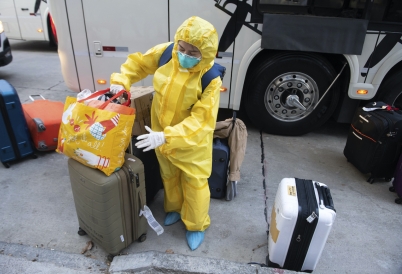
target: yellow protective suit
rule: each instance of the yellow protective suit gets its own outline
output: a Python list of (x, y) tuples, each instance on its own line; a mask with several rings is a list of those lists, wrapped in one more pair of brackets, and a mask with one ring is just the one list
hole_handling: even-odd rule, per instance
[[(166, 212), (179, 212), (187, 230), (192, 231), (204, 231), (210, 224), (210, 218), (208, 214), (210, 201), (210, 193), (208, 183), (212, 167), (212, 151), (213, 137), (219, 104), (221, 80), (218, 76), (210, 82), (202, 93), (201, 78), (206, 71), (212, 67), (217, 52), (218, 42), (218, 36), (214, 27), (206, 21), (198, 17), (193, 16), (185, 21), (178, 29), (175, 35), (171, 61), (159, 68), (158, 63), (162, 54), (170, 43), (166, 43), (155, 46), (143, 54), (139, 53), (129, 54), (127, 61), (121, 66), (121, 73), (114, 73), (111, 77), (111, 84), (118, 84), (123, 85), (127, 91), (132, 84), (144, 78), (148, 75), (154, 74), (153, 85), (156, 92), (152, 104), (151, 115), (152, 131), (164, 131), (166, 143), (155, 149), (160, 165), (165, 194), (164, 207)], [(202, 55), (201, 61), (191, 69), (184, 69), (179, 66), (177, 54), (179, 40), (189, 43), (197, 47)]]

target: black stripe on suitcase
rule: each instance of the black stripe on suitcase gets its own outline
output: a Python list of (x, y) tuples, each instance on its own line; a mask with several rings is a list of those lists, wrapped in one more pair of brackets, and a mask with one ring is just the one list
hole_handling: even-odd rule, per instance
[[(319, 217), (319, 211), (313, 184), (311, 180), (307, 180), (295, 178), (296, 183), (297, 195), (299, 203), (299, 211), (298, 216), (289, 247), (289, 250), (285, 261), (284, 268), (291, 270), (300, 271), (302, 267), (310, 245), (310, 243), (317, 225)], [(317, 216), (310, 224), (306, 219), (314, 212)]]

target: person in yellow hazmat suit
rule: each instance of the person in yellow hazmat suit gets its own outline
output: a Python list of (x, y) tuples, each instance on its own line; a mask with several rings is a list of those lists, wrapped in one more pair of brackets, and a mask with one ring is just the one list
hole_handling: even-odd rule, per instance
[(137, 53), (130, 54), (127, 60), (121, 67), (121, 73), (112, 73), (111, 78), (111, 91), (116, 92), (122, 89), (129, 90), (130, 85), (154, 73), (153, 84), (155, 91), (151, 111), (151, 128), (145, 127), (149, 134), (140, 135), (135, 145), (145, 151), (155, 149), (160, 166), (164, 187), (164, 208), (167, 213), (164, 225), (172, 225), (181, 219), (186, 227), (186, 240), (192, 251), (198, 248), (203, 241), (205, 231), (210, 225), (209, 209), (210, 201), (210, 193), (208, 182), (212, 168), (212, 157), (213, 135), (216, 123), (220, 97), (220, 89), (222, 82), (219, 76), (213, 79), (203, 91), (201, 85), (201, 76), (213, 66), (218, 46), (218, 34), (212, 24), (198, 17), (194, 16), (182, 22), (175, 35), (171, 61), (159, 68), (158, 64), (162, 54), (171, 43), (160, 44), (148, 50), (145, 54)]

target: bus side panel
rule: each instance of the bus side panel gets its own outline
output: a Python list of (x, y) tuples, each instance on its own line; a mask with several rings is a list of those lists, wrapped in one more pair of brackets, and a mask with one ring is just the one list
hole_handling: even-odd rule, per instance
[(50, 1), (49, 3), (51, 11), (53, 15), (54, 24), (57, 28), (58, 34), (58, 53), (61, 65), (61, 70), (66, 86), (70, 89), (75, 91), (79, 91), (79, 84), (75, 59), (73, 52), (71, 38), (70, 28), (66, 11), (66, 5), (64, 1)]
[[(120, 72), (120, 67), (126, 60), (128, 55), (135, 52), (145, 53), (149, 49), (158, 44), (164, 43), (169, 41), (168, 30), (168, 1), (164, 0), (160, 0), (112, 1), (84, 0), (83, 3), (88, 44), (96, 89), (104, 89), (110, 86), (109, 80), (112, 72)], [(145, 79), (133, 85), (152, 85), (153, 76), (149, 76)], [(106, 85), (101, 85), (97, 83), (98, 79), (108, 80)]]
[(21, 39), (21, 35), (20, 30), (18, 24), (17, 14), (16, 13), (14, 4), (14, 0), (1, 0), (0, 3), (0, 12), (1, 10), (0, 19), (3, 24), (5, 33), (8, 38), (13, 39)]
[[(402, 31), (398, 32), (384, 34), (384, 32), (382, 32), (379, 39), (375, 49), (368, 52), (372, 57), (372, 61), (369, 65), (370, 67), (368, 70), (366, 82), (375, 84), (373, 80), (380, 71), (380, 70), (384, 64), (390, 61), (393, 62), (401, 58), (393, 59), (396, 54), (402, 52), (402, 42), (401, 44)], [(388, 66), (383, 77), (384, 77), (387, 72), (392, 68)], [(367, 67), (365, 59), (362, 65), (363, 66)]]
[[(249, 68), (243, 73), (240, 76), (239, 73), (241, 63), (247, 52), (254, 43), (261, 39), (262, 24), (255, 24), (249, 23), (251, 14), (248, 14), (235, 41), (235, 49), (233, 66), (232, 73), (233, 77), (232, 78), (230, 100), (230, 104), (228, 108), (238, 110), (240, 107), (240, 101), (236, 98), (242, 98), (241, 93), (243, 92), (243, 88), (237, 87), (236, 84), (238, 78), (243, 76), (245, 81), (246, 72)], [(242, 8), (241, 6), (236, 8)]]
[[(86, 21), (82, 7), (82, 0), (65, 0), (68, 15), (69, 19), (69, 25), (71, 33), (71, 39), (77, 67), (77, 72), (80, 88), (74, 91), (80, 91), (84, 89), (89, 89), (95, 91), (93, 75), (93, 68), (90, 61), (89, 55), (90, 55), (89, 51), (92, 50), (89, 47), (87, 34), (85, 29)], [(92, 78), (87, 76), (91, 74)], [(56, 24), (56, 28), (58, 27)]]
[(359, 68), (358, 83), (364, 83), (364, 82), (368, 83), (372, 82), (365, 78), (368, 71), (370, 75), (372, 73), (372, 69), (368, 70), (369, 69), (365, 68), (365, 64), (369, 62), (369, 59), (372, 52), (373, 52), (377, 45), (378, 41), (378, 32), (376, 32), (368, 31), (365, 38), (361, 55), (356, 55), (358, 59), (359, 63)]
[(21, 34), (22, 40), (45, 40), (44, 30), (43, 29), (46, 25), (46, 21), (44, 25), (40, 15), (34, 15), (34, 7), (35, 1), (29, 0), (14, 0), (15, 4), (16, 11), (18, 18)]
[[(216, 29), (220, 40), (231, 17), (225, 12), (218, 8), (215, 1), (209, 0), (205, 1), (174, 0), (176, 1), (170, 1), (170, 40), (173, 41), (176, 30), (183, 22), (185, 20), (194, 15), (201, 17), (211, 23)], [(215, 62), (220, 64), (226, 67), (226, 74), (223, 80), (223, 86), (229, 89), (225, 92), (221, 92), (220, 97), (220, 108), (228, 108), (231, 91), (234, 86), (230, 86), (232, 73), (231, 74), (232, 66), (232, 55), (234, 50), (234, 46), (233, 42), (224, 54), (220, 53), (224, 57), (215, 59)], [(225, 7), (229, 12), (233, 13), (235, 5), (229, 4)]]
[(57, 30), (58, 34), (58, 50), (63, 77), (67, 86), (72, 90), (77, 92), (86, 88), (94, 91), (94, 85), (88, 50), (86, 33), (85, 32), (84, 21), (81, 2), (80, 0), (70, 0), (66, 1), (50, 1), (51, 7), (50, 7)]

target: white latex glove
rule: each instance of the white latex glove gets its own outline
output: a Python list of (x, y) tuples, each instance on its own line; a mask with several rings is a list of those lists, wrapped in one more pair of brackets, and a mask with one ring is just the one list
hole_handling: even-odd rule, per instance
[(125, 86), (119, 85), (112, 84), (110, 87), (110, 93), (116, 94), (122, 90), (126, 89), (123, 87)]
[(138, 148), (144, 148), (145, 146), (144, 152), (158, 147), (166, 142), (165, 137), (163, 132), (154, 132), (147, 126), (145, 126), (145, 129), (150, 133), (148, 134), (144, 134), (137, 137), (137, 140), (142, 140), (138, 142), (134, 145)]

